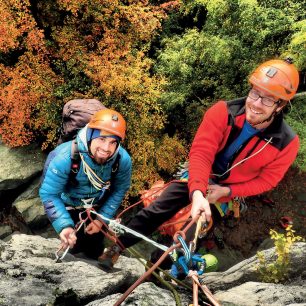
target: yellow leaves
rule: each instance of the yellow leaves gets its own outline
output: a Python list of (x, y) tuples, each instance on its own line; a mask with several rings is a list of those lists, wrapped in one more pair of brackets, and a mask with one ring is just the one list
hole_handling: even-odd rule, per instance
[(257, 0), (239, 0), (238, 2), (239, 6), (244, 7), (252, 8), (256, 8), (258, 5), (258, 4)]
[(167, 135), (165, 135), (162, 140), (156, 152), (156, 157), (157, 169), (165, 171), (168, 173), (173, 174), (177, 170), (179, 163), (187, 159), (188, 152), (188, 148), (175, 137), (171, 138)]
[(257, 269), (259, 273), (261, 280), (267, 282), (272, 282), (277, 283), (286, 279), (288, 275), (288, 271), (290, 266), (290, 254), (294, 242), (303, 240), (303, 238), (299, 236), (295, 236), (294, 233), (295, 232), (292, 228), (292, 226), (287, 226), (285, 233), (279, 233), (274, 230), (270, 229), (270, 235), (274, 242), (275, 250), (275, 254), (276, 258), (272, 259), (273, 263), (269, 263), (262, 252), (257, 252), (257, 255), (259, 262)]
[(89, 2), (86, 0), (76, 0), (78, 1), (72, 0), (58, 0), (57, 3), (64, 9), (71, 12), (73, 15), (77, 16), (78, 11), (85, 5)]
[(222, 18), (227, 12), (229, 8), (229, 4), (228, 1), (224, 0), (202, 0), (199, 2), (202, 2), (206, 4), (206, 7), (208, 11), (208, 15), (214, 16), (214, 17), (218, 18)]

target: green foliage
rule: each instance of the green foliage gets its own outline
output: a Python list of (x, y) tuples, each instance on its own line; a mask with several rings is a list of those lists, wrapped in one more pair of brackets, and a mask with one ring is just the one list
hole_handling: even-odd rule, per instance
[[(155, 69), (156, 74), (166, 77), (165, 90), (161, 97), (162, 107), (169, 116), (169, 124), (171, 131), (179, 133), (189, 142), (187, 135), (193, 135), (193, 127), (190, 127), (190, 123), (194, 123), (194, 114), (189, 113), (187, 117), (185, 112), (177, 115), (181, 109), (187, 109), (190, 104), (205, 111), (210, 104), (217, 100), (224, 99), (228, 100), (246, 95), (249, 87), (248, 82), (248, 76), (256, 66), (266, 60), (277, 57), (292, 56), (296, 61), (296, 65), (305, 74), (305, 18), (301, 3), (297, 0), (285, 1), (225, 0), (186, 0), (180, 11), (179, 17), (184, 21), (187, 15), (194, 20), (193, 28), (186, 27), (184, 32), (179, 28), (170, 33), (167, 26), (167, 36), (163, 36), (161, 47), (158, 53)], [(199, 11), (204, 17), (199, 27), (197, 21)], [(180, 25), (180, 21), (176, 20), (176, 24)]]
[[(0, 41), (0, 135), (3, 142), (11, 146), (25, 145), (38, 140), (44, 149), (50, 149), (56, 144), (56, 131), (59, 125), (62, 106), (69, 100), (75, 98), (98, 98), (107, 106), (122, 112), (128, 123), (128, 132), (125, 144), (133, 159), (133, 184), (132, 195), (151, 184), (162, 175), (172, 175), (178, 162), (185, 159), (194, 134), (206, 109), (217, 99), (231, 99), (245, 95), (248, 89), (247, 78), (252, 69), (264, 60), (280, 56), (292, 56), (301, 72), (302, 82), (306, 67), (304, 6), (300, 0), (228, 0), (134, 1), (93, 0), (89, 2), (84, 0), (7, 0), (0, 3), (3, 21), (0, 25), (1, 36)], [(299, 134), (301, 139), (301, 147), (297, 161), (299, 167), (305, 171), (306, 145), (302, 119), (305, 115), (305, 104), (301, 100), (288, 116), (288, 121)]]
[[(296, 60), (296, 65), (300, 68), (301, 72), (302, 70), (306, 71), (306, 53), (305, 49), (306, 45), (306, 19), (299, 21), (294, 24), (294, 28), (296, 31), (292, 38), (291, 43), (290, 41), (288, 53), (293, 55)], [(304, 52), (300, 52), (303, 50), (304, 48)]]
[[(0, 26), (1, 37), (0, 42), (0, 133), (2, 141), (12, 147), (24, 145), (37, 140), (42, 144), (42, 149), (52, 149), (57, 143), (57, 130), (60, 124), (62, 107), (68, 100), (76, 98), (97, 98), (107, 106), (121, 112), (128, 122), (128, 135), (125, 146), (132, 155), (133, 163), (133, 195), (159, 175), (157, 171), (167, 171), (161, 161), (163, 155), (159, 154), (158, 159), (153, 155), (161, 150), (165, 117), (158, 100), (162, 90), (163, 78), (150, 75), (152, 62), (147, 56), (147, 52), (153, 39), (161, 26), (161, 22), (166, 16), (164, 9), (158, 5), (153, 5), (148, 1), (131, 1), (109, 0), (105, 1), (93, 0), (89, 2), (84, 0), (49, 0), (43, 1), (10, 0), (0, 3), (3, 21)], [(172, 147), (184, 149), (178, 139), (170, 140), (176, 144)], [(174, 152), (173, 163), (177, 160)]]
[(297, 158), (295, 162), (296, 166), (303, 171), (306, 171), (306, 132), (305, 127), (306, 109), (305, 104), (306, 106), (306, 92), (305, 95), (298, 98), (294, 99), (292, 103), (292, 107), (288, 106), (288, 113), (286, 117), (286, 120), (293, 129), (299, 136), (300, 140), (300, 146)]
[(257, 269), (260, 279), (264, 282), (269, 282), (278, 283), (285, 280), (288, 276), (288, 272), (290, 267), (290, 253), (292, 249), (294, 242), (304, 240), (299, 236), (295, 236), (295, 232), (292, 228), (292, 226), (288, 226), (284, 234), (283, 233), (279, 233), (271, 229), (269, 234), (274, 241), (275, 250), (275, 254), (276, 258), (273, 262), (267, 261), (265, 257), (263, 252), (258, 252), (257, 255), (259, 262)]

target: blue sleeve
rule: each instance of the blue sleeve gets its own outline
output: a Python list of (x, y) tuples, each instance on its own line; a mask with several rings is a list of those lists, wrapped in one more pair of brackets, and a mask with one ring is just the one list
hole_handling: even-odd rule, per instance
[(111, 194), (107, 199), (98, 212), (109, 219), (113, 218), (121, 204), (122, 201), (131, 184), (132, 164), (131, 159), (127, 152), (124, 150), (122, 155), (120, 158), (119, 167), (118, 171), (115, 176), (111, 183)]
[(45, 164), (42, 180), (42, 184), (40, 188), (39, 193), (41, 199), (46, 213), (56, 232), (59, 233), (65, 228), (70, 227), (74, 227), (74, 223), (69, 214), (61, 197), (62, 192), (64, 192), (65, 187), (68, 181), (70, 170), (71, 165), (70, 150), (67, 149), (67, 145), (66, 143), (62, 150), (55, 150), (50, 153)]

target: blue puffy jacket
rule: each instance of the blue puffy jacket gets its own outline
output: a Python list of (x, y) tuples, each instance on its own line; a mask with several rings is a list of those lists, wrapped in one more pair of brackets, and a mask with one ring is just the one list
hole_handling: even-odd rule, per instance
[[(78, 207), (84, 205), (83, 199), (93, 199), (91, 204), (97, 204), (98, 200), (101, 195), (101, 191), (96, 189), (89, 180), (83, 169), (83, 162), (80, 160), (80, 168), (76, 178), (78, 182), (77, 186), (73, 186), (69, 181), (69, 176), (71, 168), (71, 152), (72, 140), (60, 145), (50, 152), (46, 161), (43, 174), (41, 188), (40, 186), (39, 194), (44, 206), (47, 216), (58, 234), (65, 228), (70, 227), (74, 227), (74, 223), (65, 207), (70, 206)], [(106, 199), (99, 208), (97, 212), (108, 218), (112, 218), (115, 214), (130, 186), (132, 166), (131, 159), (126, 150), (119, 145), (113, 156), (103, 165), (98, 165), (88, 154), (86, 135), (87, 126), (78, 133), (77, 140), (78, 148), (85, 161), (96, 174), (105, 182), (111, 181), (110, 194)], [(118, 154), (120, 155), (118, 171), (113, 176), (112, 181), (111, 178), (112, 166), (116, 160)]]

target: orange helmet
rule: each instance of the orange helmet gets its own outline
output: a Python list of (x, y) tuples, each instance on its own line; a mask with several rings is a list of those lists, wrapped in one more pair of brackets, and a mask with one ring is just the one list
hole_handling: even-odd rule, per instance
[(93, 129), (97, 129), (101, 131), (101, 136), (115, 135), (119, 137), (123, 140), (124, 140), (126, 131), (126, 123), (124, 119), (121, 114), (113, 110), (109, 109), (104, 109), (95, 113), (92, 117), (88, 125), (88, 127)]
[(288, 58), (284, 60), (272, 60), (265, 62), (258, 67), (251, 75), (248, 81), (253, 85), (268, 92), (274, 96), (278, 98), (283, 100), (288, 101), (294, 96), (297, 90), (299, 83), (299, 74), (296, 68), (292, 63), (292, 59)]

